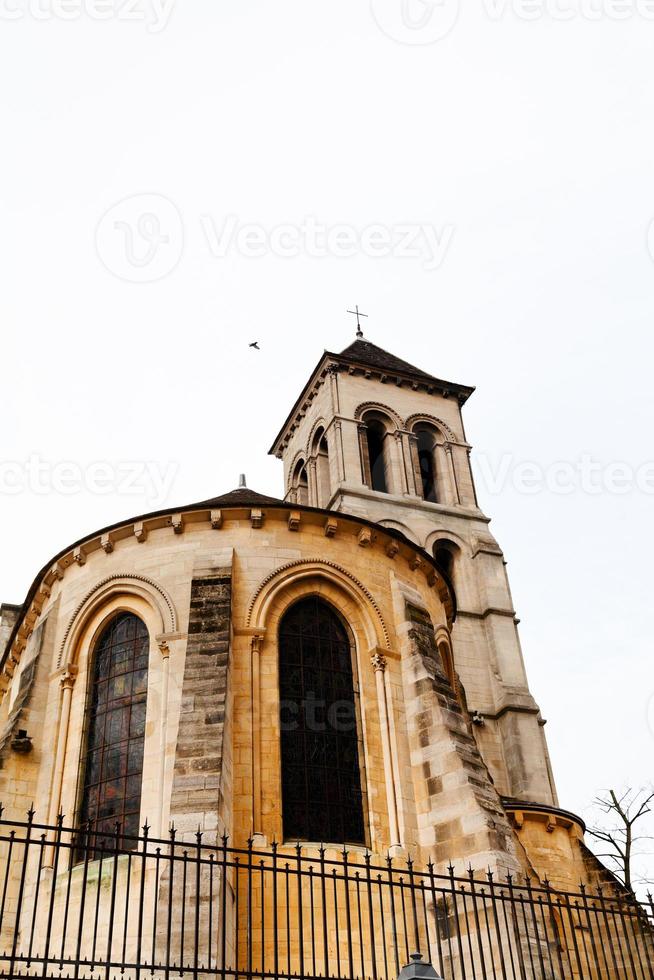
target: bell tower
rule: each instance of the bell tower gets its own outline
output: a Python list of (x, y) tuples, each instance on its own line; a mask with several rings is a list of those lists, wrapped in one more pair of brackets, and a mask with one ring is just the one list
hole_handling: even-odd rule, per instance
[(490, 519), (479, 509), (470, 462), (470, 453), (461, 410), (475, 388), (439, 379), (367, 341), (359, 328), (355, 341), (339, 354), (325, 350), (269, 451), (284, 463), (285, 499), (299, 504), (352, 514), (400, 532), (433, 556), (455, 590), (457, 613), (452, 632), (454, 663), (474, 725), (477, 742), (500, 794), (507, 799), (558, 806), (540, 710), (529, 690), (503, 553), (489, 529)]

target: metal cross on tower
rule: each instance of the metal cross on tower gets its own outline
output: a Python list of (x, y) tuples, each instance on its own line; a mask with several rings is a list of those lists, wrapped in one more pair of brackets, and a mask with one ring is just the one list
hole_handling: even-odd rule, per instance
[(357, 319), (357, 331), (356, 335), (358, 339), (363, 337), (363, 332), (361, 328), (360, 321), (361, 317), (367, 318), (369, 316), (360, 312), (357, 304), (354, 311), (348, 310), (347, 312), (351, 314), (356, 315)]

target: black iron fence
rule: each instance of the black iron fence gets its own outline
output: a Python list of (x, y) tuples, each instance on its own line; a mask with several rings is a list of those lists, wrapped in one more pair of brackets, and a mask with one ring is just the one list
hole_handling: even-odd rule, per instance
[(0, 976), (56, 978), (234, 978), (328, 978), (384, 980), (395, 976), (417, 951), (447, 980), (544, 980), (548, 978), (654, 978), (654, 907), (601, 891), (564, 892), (507, 879), (436, 874), (432, 865), (420, 869), (410, 861), (375, 861), (369, 854), (273, 845), (270, 850), (229, 847), (227, 839), (211, 840), (199, 833), (188, 841), (172, 831), (168, 840), (151, 839), (146, 827), (139, 838), (70, 828), (60, 819), (56, 827), (40, 826), (31, 813), (24, 823), (0, 819)]

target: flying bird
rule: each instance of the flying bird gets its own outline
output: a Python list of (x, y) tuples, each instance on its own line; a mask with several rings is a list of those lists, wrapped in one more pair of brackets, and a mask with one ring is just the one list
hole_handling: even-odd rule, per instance
[(260, 349), (258, 341), (256, 341), (249, 344), (249, 347), (257, 350), (261, 350)]

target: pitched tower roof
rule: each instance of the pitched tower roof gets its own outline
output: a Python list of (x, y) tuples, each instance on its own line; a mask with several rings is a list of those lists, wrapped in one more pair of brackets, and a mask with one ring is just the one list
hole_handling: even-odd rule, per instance
[(356, 340), (338, 355), (341, 359), (345, 359), (393, 373), (408, 375), (437, 382), (438, 380), (429, 374), (388, 352), (367, 340), (362, 338)]
[(377, 376), (383, 381), (392, 380), (400, 384), (405, 381), (416, 385), (430, 393), (452, 396), (462, 405), (474, 391), (473, 387), (444, 381), (418, 368), (360, 336), (340, 353), (325, 350), (318, 363), (311, 374), (278, 434), (270, 450), (272, 455), (279, 455), (282, 446), (287, 440), (289, 428), (293, 424), (297, 414), (308, 399), (312, 397), (310, 393), (318, 381), (325, 376), (329, 367), (335, 365), (354, 370), (358, 368)]

